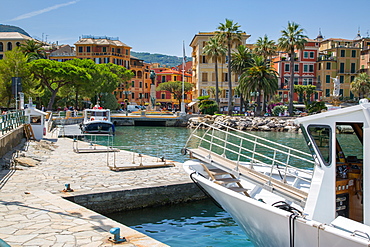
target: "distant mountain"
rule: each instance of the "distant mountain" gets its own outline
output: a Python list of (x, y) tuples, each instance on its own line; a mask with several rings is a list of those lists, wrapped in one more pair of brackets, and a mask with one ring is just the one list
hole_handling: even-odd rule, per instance
[(18, 32), (29, 37), (31, 37), (28, 33), (21, 28), (14, 26), (10, 25), (6, 25), (0, 24), (0, 32)]
[[(170, 67), (174, 67), (179, 65), (182, 64), (183, 60), (183, 58), (182, 57), (172, 56), (160, 54), (153, 54), (145, 52), (137, 52), (131, 51), (131, 55), (137, 58), (144, 60), (144, 62), (151, 63), (158, 63), (163, 66), (165, 65)], [(186, 61), (190, 61), (192, 59), (187, 58)]]

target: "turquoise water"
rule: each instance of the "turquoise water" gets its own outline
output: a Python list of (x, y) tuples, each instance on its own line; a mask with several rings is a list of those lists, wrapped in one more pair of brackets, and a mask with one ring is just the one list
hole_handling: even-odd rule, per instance
[(237, 225), (230, 215), (218, 207), (210, 200), (204, 200), (195, 202), (174, 205), (163, 207), (149, 208), (129, 211), (107, 215), (109, 217), (151, 237), (170, 246), (177, 247), (189, 246), (196, 247), (210, 246), (217, 247), (252, 246), (253, 245), (243, 231)]

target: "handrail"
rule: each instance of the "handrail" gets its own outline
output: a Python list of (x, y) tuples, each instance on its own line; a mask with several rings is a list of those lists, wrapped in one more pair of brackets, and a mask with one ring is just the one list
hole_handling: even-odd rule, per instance
[(4, 134), (14, 129), (25, 123), (25, 115), (24, 110), (20, 110), (22, 111), (13, 111), (3, 115), (0, 115), (0, 128), (1, 134)]
[[(309, 164), (315, 164), (310, 154), (266, 139), (255, 135), (231, 128), (231, 127), (220, 124), (218, 125), (227, 129), (225, 130), (221, 129), (217, 126), (212, 126), (205, 123), (200, 123), (196, 129), (207, 127), (206, 131), (202, 135), (198, 135), (196, 131), (192, 133), (187, 142), (185, 147), (187, 147), (191, 139), (195, 139), (198, 140), (198, 148), (203, 148), (207, 147), (210, 157), (212, 152), (222, 156), (228, 159), (235, 160), (237, 165), (238, 166), (242, 159), (250, 163), (250, 169), (253, 169), (253, 163), (261, 166), (272, 167), (269, 176), (271, 178), (274, 170), (284, 175), (280, 177), (285, 184), (287, 175), (295, 177), (299, 177), (299, 179), (309, 182), (313, 172), (303, 169), (301, 169), (291, 165), (295, 160)], [(297, 170), (298, 172), (308, 175), (309, 179), (296, 175)], [(249, 149), (247, 146), (248, 144), (252, 146)], [(233, 142), (230, 142), (231, 138), (234, 138)], [(233, 132), (228, 131), (233, 129)], [(263, 154), (260, 150), (263, 149)]]

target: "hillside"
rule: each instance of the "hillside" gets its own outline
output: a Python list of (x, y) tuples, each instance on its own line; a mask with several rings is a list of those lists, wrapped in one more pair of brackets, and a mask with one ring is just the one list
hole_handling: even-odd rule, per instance
[[(131, 55), (138, 58), (143, 60), (148, 63), (158, 63), (163, 66), (165, 65), (170, 67), (174, 67), (179, 65), (182, 64), (183, 60), (183, 58), (182, 57), (172, 56), (160, 54), (153, 54), (145, 52), (137, 52), (131, 51)], [(189, 58), (187, 58), (187, 61), (189, 61)]]

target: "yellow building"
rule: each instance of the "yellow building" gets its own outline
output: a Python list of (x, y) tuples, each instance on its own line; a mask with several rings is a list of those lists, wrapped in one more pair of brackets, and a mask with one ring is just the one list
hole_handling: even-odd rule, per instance
[(322, 86), (323, 96), (323, 100), (329, 101), (334, 89), (333, 78), (338, 78), (340, 82), (340, 93), (342, 100), (353, 99), (354, 96), (350, 90), (350, 84), (359, 73), (360, 65), (360, 55), (361, 49), (355, 45), (355, 40), (331, 38), (321, 41), (320, 46), (320, 53), (318, 61), (317, 73), (318, 81)]
[(5, 56), (5, 52), (8, 51), (12, 50), (16, 47), (18, 47), (22, 44), (23, 44), (28, 40), (32, 40), (34, 39), (28, 36), (17, 32), (0, 32), (0, 59), (3, 59)]
[[(193, 71), (192, 80), (195, 86), (193, 93), (193, 98), (205, 95), (210, 95), (213, 100), (215, 97), (212, 92), (212, 87), (214, 88), (216, 86), (215, 75), (215, 62), (203, 54), (203, 48), (207, 45), (207, 41), (217, 33), (213, 32), (200, 32), (195, 35), (190, 44), (192, 51), (193, 64), (192, 71)], [(221, 111), (226, 110), (227, 107), (229, 90), (228, 89), (228, 79), (226, 57), (224, 57), (221, 62), (218, 62), (218, 75), (219, 87), (221, 92), (220, 99), (220, 107)], [(242, 39), (240, 43), (234, 43), (232, 49), (235, 50), (237, 46), (246, 44), (246, 40), (251, 36), (244, 33), (242, 35)], [(232, 85), (234, 89), (238, 84), (238, 76), (232, 73)], [(233, 100), (234, 105), (238, 104), (239, 100), (234, 97)], [(235, 95), (234, 93), (231, 95)]]

